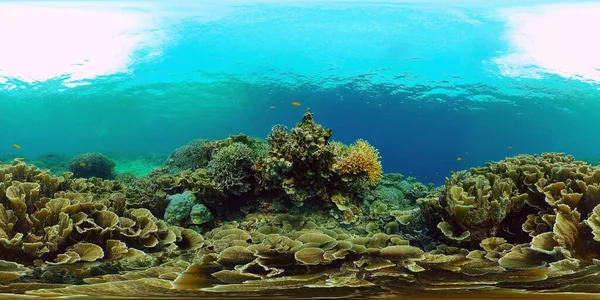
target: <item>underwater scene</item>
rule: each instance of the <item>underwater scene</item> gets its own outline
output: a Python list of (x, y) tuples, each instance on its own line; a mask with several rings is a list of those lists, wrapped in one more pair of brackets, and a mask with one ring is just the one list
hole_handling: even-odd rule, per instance
[(0, 298), (14, 299), (166, 299), (539, 299), (590, 299), (600, 297), (600, 43), (596, 40), (600, 2), (584, 1), (303, 0), (143, 1), (0, 1)]

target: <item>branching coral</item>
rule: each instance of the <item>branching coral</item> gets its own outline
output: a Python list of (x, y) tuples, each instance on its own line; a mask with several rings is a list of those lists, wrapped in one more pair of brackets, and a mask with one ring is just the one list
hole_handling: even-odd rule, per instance
[(215, 154), (222, 148), (230, 146), (235, 143), (240, 143), (249, 147), (256, 156), (263, 157), (266, 153), (266, 142), (240, 133), (237, 135), (230, 135), (227, 139), (211, 141), (203, 139), (197, 139), (173, 151), (163, 165), (163, 168), (166, 173), (173, 175), (188, 169), (192, 171), (201, 168), (207, 168), (209, 162), (213, 159)]
[(257, 156), (251, 148), (245, 144), (239, 142), (235, 142), (230, 145), (223, 147), (216, 152), (208, 164), (207, 170), (215, 182), (220, 185), (225, 192), (235, 195), (239, 195), (250, 190), (251, 177), (253, 179), (253, 166), (256, 162)]
[(341, 157), (337, 157), (337, 162), (332, 166), (336, 171), (342, 175), (346, 175), (350, 174), (355, 175), (360, 174), (364, 172), (368, 176), (369, 182), (374, 187), (381, 179), (383, 175), (381, 164), (379, 160), (380, 158), (378, 150), (373, 147), (367, 142), (364, 140), (358, 140), (355, 144), (351, 145), (347, 150), (342, 153)]

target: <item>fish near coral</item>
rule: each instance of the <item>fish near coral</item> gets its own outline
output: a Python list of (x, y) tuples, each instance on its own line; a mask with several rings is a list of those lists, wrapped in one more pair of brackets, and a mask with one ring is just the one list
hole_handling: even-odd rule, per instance
[(18, 144), (14, 144), (13, 143), (12, 148), (16, 149), (20, 149), (21, 148)]
[(302, 105), (298, 102), (294, 101), (293, 103), (292, 101), (292, 106), (296, 107), (300, 107)]
[(456, 161), (457, 160), (458, 161), (462, 161), (462, 158), (461, 157), (457, 157)]
[(80, 167), (84, 167), (88, 165), (84, 162), (83, 162), (79, 164)]

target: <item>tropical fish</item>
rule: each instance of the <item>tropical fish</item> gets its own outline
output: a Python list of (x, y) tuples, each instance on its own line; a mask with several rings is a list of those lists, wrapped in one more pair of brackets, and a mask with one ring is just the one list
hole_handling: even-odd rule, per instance
[(297, 107), (301, 106), (302, 105), (298, 102), (292, 102), (292, 106)]
[(455, 174), (455, 171), (454, 170), (450, 170), (450, 174)]
[(83, 162), (78, 165), (81, 167), (85, 167), (87, 164)]
[(455, 160), (460, 161), (463, 159), (460, 157), (459, 157)]
[(13, 143), (12, 148), (16, 149), (20, 149), (20, 146), (18, 144), (14, 144)]
[(270, 105), (269, 110), (271, 110), (275, 109), (275, 106), (271, 106)]
[(512, 148), (512, 146), (508, 146), (508, 149), (511, 150)]
[(52, 157), (55, 155), (53, 154), (48, 154), (47, 157)]

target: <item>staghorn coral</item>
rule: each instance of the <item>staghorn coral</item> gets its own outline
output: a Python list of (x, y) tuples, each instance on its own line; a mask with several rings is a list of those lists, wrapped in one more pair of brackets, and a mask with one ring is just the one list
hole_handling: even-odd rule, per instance
[(116, 163), (101, 153), (91, 152), (93, 153), (87, 153), (77, 156), (70, 160), (68, 170), (73, 173), (73, 177), (84, 178), (97, 177), (105, 179), (112, 179), (115, 177), (114, 168)]

